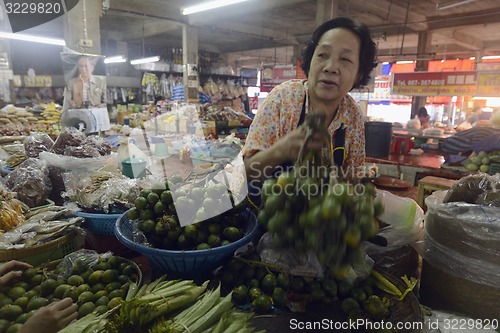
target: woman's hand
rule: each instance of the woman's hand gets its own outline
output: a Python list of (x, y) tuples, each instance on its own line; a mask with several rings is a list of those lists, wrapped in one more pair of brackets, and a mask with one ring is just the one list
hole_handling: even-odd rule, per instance
[(308, 129), (303, 125), (285, 135), (277, 141), (268, 149), (261, 151), (246, 159), (245, 160), (245, 170), (248, 179), (262, 179), (270, 177), (276, 167), (287, 161), (294, 163), (299, 158), (299, 154), (305, 140), (308, 139), (302, 153), (305, 155), (310, 151), (319, 151), (325, 144), (325, 134), (316, 132), (309, 135)]
[(33, 267), (31, 265), (26, 263), (14, 260), (12, 260), (0, 266), (0, 287), (7, 285), (11, 281), (20, 278), (24, 270), (28, 269)]
[(18, 333), (31, 333), (35, 332), (40, 333), (53, 333), (57, 332), (78, 318), (77, 305), (73, 302), (71, 298), (66, 298), (56, 302), (52, 303), (36, 311), (25, 323), (19, 330)]
[(308, 130), (305, 126), (301, 126), (296, 129), (290, 132), (286, 135), (277, 141), (270, 149), (272, 149), (279, 153), (282, 157), (280, 162), (286, 161), (290, 161), (295, 162), (299, 157), (299, 153), (302, 146), (307, 136), (307, 142), (304, 148), (303, 154), (307, 154), (307, 152), (312, 151), (318, 151), (324, 146), (325, 142), (325, 136), (320, 133), (311, 133), (308, 137)]

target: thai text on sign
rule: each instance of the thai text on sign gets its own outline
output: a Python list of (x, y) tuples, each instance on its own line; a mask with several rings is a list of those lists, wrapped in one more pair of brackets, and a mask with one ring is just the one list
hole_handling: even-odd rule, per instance
[(475, 96), (477, 87), (477, 71), (454, 71), (452, 72), (426, 72), (404, 73), (393, 73), (393, 79), (392, 90), (393, 94), (419, 96)]

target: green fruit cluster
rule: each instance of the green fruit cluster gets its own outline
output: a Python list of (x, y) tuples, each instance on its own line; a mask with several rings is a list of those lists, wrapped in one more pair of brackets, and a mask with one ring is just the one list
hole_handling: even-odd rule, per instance
[[(222, 201), (233, 203), (233, 198), (224, 185), (218, 184), (202, 187), (193, 187), (188, 191), (176, 189), (174, 194), (176, 199), (175, 206), (172, 193), (168, 186), (168, 182), (164, 181), (151, 189), (143, 189), (132, 207), (127, 213), (129, 220), (138, 220), (138, 229), (143, 232), (150, 244), (156, 248), (171, 250), (204, 250), (229, 244), (242, 238), (245, 233), (245, 221), (238, 214), (247, 207), (245, 201), (227, 211), (222, 210)], [(177, 210), (193, 214), (189, 218), (197, 222), (181, 227)], [(191, 208), (196, 207), (196, 203), (201, 203), (201, 207), (196, 211)]]
[(316, 254), (320, 263), (326, 267), (333, 277), (341, 274), (354, 263), (363, 260), (364, 254), (362, 243), (378, 233), (379, 227), (375, 218), (383, 212), (383, 204), (375, 199), (375, 190), (372, 184), (355, 184), (341, 183), (329, 184), (329, 178), (304, 178), (298, 177), (292, 172), (284, 172), (276, 179), (268, 179), (263, 183), (261, 199), (262, 205), (257, 219), (270, 233), (275, 244), (279, 248), (293, 248), (299, 253), (305, 253), (310, 250)]
[(270, 313), (274, 308), (283, 309), (287, 307), (290, 303), (289, 297), (292, 295), (304, 295), (303, 300), (308, 301), (319, 301), (328, 303), (334, 300), (337, 295), (337, 282), (333, 279), (321, 279), (307, 278), (296, 276), (292, 276), (279, 271), (261, 262), (259, 257), (255, 252), (251, 252), (230, 261), (221, 269), (218, 276), (221, 282), (221, 286), (225, 292), (232, 292), (232, 297), (233, 303), (241, 306), (246, 305), (251, 305), (254, 311), (261, 313)]
[(107, 259), (102, 259), (90, 269), (85, 269), (75, 266), (67, 280), (61, 277), (60, 267), (51, 271), (44, 267), (32, 268), (24, 271), (20, 279), (0, 289), (0, 332), (16, 332), (25, 321), (31, 317), (36, 310), (53, 302), (69, 297), (78, 305), (78, 312), (80, 318), (92, 312), (103, 313), (119, 305), (126, 295), (131, 281), (138, 282), (138, 273), (136, 267), (122, 258), (116, 256), (112, 256)]
[(499, 149), (494, 151), (488, 152), (483, 151), (476, 153), (472, 153), (465, 162), (465, 168), (471, 171), (479, 171), (485, 173), (489, 173), (490, 169), (490, 164), (495, 163), (500, 164), (500, 153)]
[(360, 319), (375, 321), (387, 320), (391, 304), (382, 291), (375, 286), (371, 277), (358, 281), (352, 284), (344, 280), (332, 278), (314, 278), (289, 275), (281, 271), (277, 271), (273, 266), (261, 262), (259, 256), (253, 251), (242, 256), (234, 258), (222, 267), (218, 275), (224, 292), (232, 292), (232, 302), (243, 307), (250, 305), (255, 312), (262, 313), (270, 313), (275, 309), (284, 309), (292, 303), (297, 303), (301, 306), (306, 307), (308, 303), (316, 303), (339, 304), (342, 311), (346, 317), (353, 320)]

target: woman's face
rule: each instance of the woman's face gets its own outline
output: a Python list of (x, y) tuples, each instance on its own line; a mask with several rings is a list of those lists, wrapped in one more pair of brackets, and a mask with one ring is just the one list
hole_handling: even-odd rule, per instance
[(311, 62), (308, 79), (311, 99), (322, 103), (339, 103), (342, 98), (351, 90), (358, 76), (359, 65), (360, 43), (359, 37), (347, 29), (343, 28), (335, 28), (323, 34), (314, 52)]

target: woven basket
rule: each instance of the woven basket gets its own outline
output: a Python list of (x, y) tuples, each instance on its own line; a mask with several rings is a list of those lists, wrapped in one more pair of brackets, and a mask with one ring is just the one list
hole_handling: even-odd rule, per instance
[(70, 232), (70, 233), (51, 241), (42, 244), (20, 249), (0, 249), (0, 261), (4, 262), (11, 260), (17, 260), (29, 263), (34, 266), (40, 265), (48, 262), (62, 258), (66, 255), (83, 247), (84, 241), (84, 237), (76, 232)]

